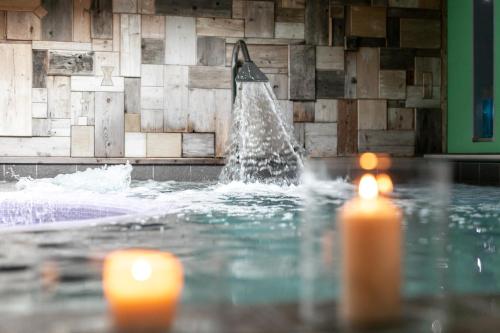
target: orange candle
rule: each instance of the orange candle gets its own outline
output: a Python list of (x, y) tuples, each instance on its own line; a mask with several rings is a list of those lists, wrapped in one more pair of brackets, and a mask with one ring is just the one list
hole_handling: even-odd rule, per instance
[(362, 177), (359, 186), (359, 197), (347, 202), (341, 209), (339, 218), (342, 235), (342, 280), (341, 311), (342, 317), (347, 324), (365, 326), (381, 324), (397, 319), (400, 313), (401, 257), (401, 224), (402, 216), (400, 210), (388, 199), (378, 195), (379, 191), (377, 181), (373, 175), (367, 174)]
[(180, 261), (171, 254), (159, 251), (134, 249), (130, 250), (112, 252), (106, 257), (103, 270), (103, 287), (114, 321), (115, 326), (121, 331), (155, 331), (168, 329), (175, 314), (176, 306), (180, 297), (183, 285), (183, 270)]

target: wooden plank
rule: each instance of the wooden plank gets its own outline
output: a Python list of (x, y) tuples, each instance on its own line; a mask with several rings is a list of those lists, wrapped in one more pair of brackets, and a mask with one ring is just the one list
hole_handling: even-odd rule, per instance
[(142, 47), (142, 64), (163, 64), (165, 56), (165, 47), (163, 39), (149, 39), (143, 38), (141, 43)]
[(182, 133), (182, 157), (215, 157), (215, 138), (213, 133)]
[(125, 157), (147, 157), (147, 133), (129, 133), (125, 132)]
[(318, 99), (315, 104), (315, 108), (314, 121), (317, 122), (337, 122), (338, 116), (338, 100), (330, 99)]
[[(37, 119), (33, 118), (32, 121), (32, 136), (35, 137), (49, 137), (50, 135), (50, 123), (51, 125), (50, 119)], [(39, 104), (41, 103), (36, 103)]]
[(379, 74), (379, 94), (380, 98), (389, 99), (402, 100), (406, 99), (406, 71), (398, 70), (381, 70)]
[(91, 0), (73, 0), (73, 41), (78, 42), (91, 42), (90, 32), (91, 26), (90, 21), (90, 16)]
[(14, 40), (41, 40), (41, 21), (37, 16), (30, 12), (13, 12), (9, 11), (7, 14), (7, 39)]
[(275, 38), (296, 39), (304, 39), (304, 23), (277, 22), (275, 24)]
[(278, 100), (288, 100), (288, 94), (289, 90), (288, 85), (288, 76), (283, 74), (268, 74), (267, 76), (269, 80), (271, 86), (275, 95)]
[(358, 148), (360, 152), (369, 151), (379, 153), (389, 153), (394, 155), (411, 156), (414, 154), (415, 135), (414, 131), (395, 131), (365, 130), (360, 130), (358, 137), (359, 146)]
[(314, 122), (315, 120), (315, 103), (313, 102), (293, 102), (293, 122), (297, 123), (298, 122)]
[(104, 77), (106, 70), (106, 66), (111, 72), (112, 76), (116, 76), (119, 75), (119, 70), (120, 56), (118, 52), (95, 52), (95, 64), (94, 66), (96, 75), (103, 75)]
[(394, 7), (409, 8), (413, 8), (432, 9), (437, 10), (441, 9), (441, 0), (389, 0), (389, 6)]
[(95, 97), (94, 92), (71, 92), (71, 125), (77, 125), (81, 123), (82, 118), (85, 118), (85, 125), (95, 125), (95, 113), (94, 109), (95, 103)]
[(199, 66), (190, 66), (189, 69), (189, 88), (204, 88), (209, 89), (213, 88), (224, 89), (231, 89), (231, 72), (229, 68), (225, 67)]
[(358, 114), (357, 109), (357, 102), (354, 100), (338, 100), (338, 134), (337, 149), (338, 155), (347, 156), (357, 154), (358, 139), (357, 126), (358, 122), (357, 118)]
[(345, 19), (343, 18), (332, 18), (332, 33), (331, 31), (332, 37), (332, 45), (335, 46), (344, 46), (345, 32)]
[(433, 86), (441, 86), (441, 58), (425, 57), (415, 57), (415, 85), (422, 86), (424, 82), (423, 81), (423, 77), (424, 73), (429, 73), (432, 78), (432, 82)]
[(68, 3), (68, 0), (42, 0), (42, 6), (47, 10), (47, 14), (41, 19), (42, 39), (48, 41), (73, 41), (73, 3)]
[(32, 103), (32, 117), (35, 118), (47, 118), (48, 116), (47, 103)]
[(33, 88), (32, 91), (32, 102), (35, 103), (47, 103), (47, 89), (45, 88)]
[(141, 114), (133, 113), (125, 113), (125, 132), (141, 132)]
[(71, 157), (94, 157), (94, 126), (71, 126)]
[(163, 65), (153, 65), (143, 64), (141, 70), (142, 75), (141, 78), (141, 86), (146, 87), (164, 87), (164, 70)]
[(147, 133), (147, 157), (154, 157), (159, 158), (166, 157), (181, 157), (182, 153), (182, 135), (179, 133)]
[(113, 40), (109, 39), (92, 39), (92, 49), (93, 51), (97, 51), (112, 52), (113, 50)]
[(293, 122), (294, 116), (293, 107), (294, 103), (293, 101), (285, 100), (278, 100), (274, 103), (277, 108), (277, 113), (278, 113), (283, 124), (284, 129), (290, 136), (294, 135), (293, 131), (294, 131), (293, 127), (294, 121)]
[(51, 118), (71, 118), (71, 92), (70, 77), (64, 76), (48, 76), (47, 79), (48, 105), (48, 111)]
[(389, 17), (387, 20), (387, 46), (390, 47), (399, 48), (400, 46), (400, 20), (399, 18)]
[(7, 29), (6, 25), (7, 21), (6, 12), (4, 11), (0, 11), (0, 40), (3, 40), (7, 38), (6, 29)]
[(314, 100), (316, 97), (316, 79), (315, 64), (316, 60), (315, 47), (313, 46), (299, 45), (289, 45), (289, 97), (293, 100)]
[(161, 0), (156, 2), (155, 13), (163, 15), (185, 16), (196, 17), (224, 17), (231, 18), (232, 0), (219, 0), (215, 1), (209, 0), (192, 0), (188, 1), (182, 0)]
[(196, 32), (198, 36), (228, 37), (244, 37), (245, 32), (244, 29), (244, 20), (235, 19), (213, 18), (196, 18)]
[(129, 113), (140, 114), (140, 90), (141, 78), (125, 78), (124, 82), (125, 106), (125, 112)]
[(215, 93), (213, 89), (201, 89), (189, 88), (189, 98), (188, 102), (189, 108), (188, 125), (188, 129), (198, 132), (215, 132), (216, 127), (215, 122), (216, 107), (215, 102)]
[(315, 1), (307, 1), (305, 8), (305, 38), (306, 44), (313, 45), (328, 45), (329, 37), (329, 22), (329, 0), (319, 0)]
[[(289, 54), (288, 49), (288, 45), (266, 45), (248, 44), (248, 49), (251, 56), (252, 61), (260, 68), (288, 68), (288, 58)], [(226, 44), (226, 66), (230, 66), (231, 62), (232, 52), (234, 44)]]
[[(163, 87), (141, 87), (141, 109), (147, 109), (162, 110), (164, 103), (164, 91)], [(142, 110), (141, 113), (142, 115)]]
[(357, 62), (356, 66), (357, 74), (357, 98), (378, 98), (378, 89), (379, 67), (379, 52), (377, 49), (369, 48), (360, 48), (357, 57)]
[(91, 37), (101, 39), (113, 39), (113, 21), (112, 4), (112, 0), (92, 0), (91, 11)]
[(112, 31), (113, 35), (112, 39), (113, 49), (114, 52), (120, 52), (121, 42), (120, 43), (121, 27), (121, 23), (120, 14), (113, 14), (113, 22)]
[(339, 47), (317, 46), (316, 49), (316, 69), (323, 70), (344, 70), (344, 47)]
[(413, 70), (414, 66), (415, 50), (411, 49), (387, 48), (380, 48), (380, 70)]
[(279, 7), (275, 9), (276, 18), (275, 19), (276, 22), (299, 23), (300, 23), (304, 24), (304, 31), (305, 33), (305, 9), (287, 8), (285, 8)]
[(358, 130), (383, 130), (387, 129), (387, 102), (384, 100), (358, 100)]
[(375, 48), (380, 47), (387, 47), (386, 38), (370, 37), (345, 36), (345, 49), (351, 51), (356, 51), (358, 48), (365, 47)]
[(141, 30), (142, 38), (146, 38), (163, 39), (165, 38), (165, 17), (163, 16), (147, 15), (143, 15), (141, 19), (141, 25), (142, 23)]
[(442, 153), (442, 113), (441, 109), (416, 109), (416, 119), (415, 130), (416, 134), (415, 151), (417, 155), (430, 154), (437, 154)]
[(337, 154), (337, 123), (305, 123), (305, 149), (309, 157), (335, 157)]
[(214, 66), (225, 66), (225, 40), (222, 38), (201, 36), (197, 38), (197, 65)]
[(50, 136), (68, 137), (71, 136), (71, 120), (69, 119), (50, 119)]
[(120, 19), (120, 25), (121, 29), (120, 38), (120, 75), (130, 77), (138, 77), (142, 74), (140, 73), (141, 65), (141, 19), (140, 15), (128, 14), (121, 14)]
[(247, 1), (245, 5), (244, 16), (245, 14), (245, 37), (253, 37), (274, 38), (274, 3), (266, 1)]
[(414, 109), (408, 108), (388, 108), (388, 130), (412, 130), (414, 127)]
[(151, 133), (155, 132), (160, 133), (164, 131), (163, 126), (164, 121), (163, 118), (163, 109), (141, 109), (140, 119), (141, 123), (141, 131)]
[(305, 8), (305, 6), (306, 0), (280, 0), (280, 3), (281, 7), (286, 8)]
[(71, 76), (71, 87), (72, 91), (90, 91), (113, 92), (124, 92), (124, 77), (111, 77), (112, 85), (103, 85), (103, 81), (105, 81), (105, 77), (103, 76), (87, 77), (89, 76)]
[(232, 101), (231, 90), (227, 89), (216, 89), (215, 92), (215, 103), (216, 107), (215, 116), (215, 153), (217, 157), (223, 157), (227, 151), (227, 149), (230, 143), (230, 133), (232, 126)]
[(138, 12), (138, 0), (112, 0), (112, 5), (113, 13), (125, 13), (134, 14)]
[(386, 38), (386, 8), (382, 7), (352, 6), (349, 6), (348, 13), (349, 17), (348, 19), (347, 34), (350, 36), (373, 37)]
[(402, 48), (408, 48), (440, 49), (441, 45), (441, 23), (439, 20), (425, 19), (401, 19), (400, 26), (400, 44)]
[(33, 50), (55, 50), (78, 51), (92, 51), (92, 43), (68, 42), (46, 41), (33, 41), (32, 46)]
[(297, 143), (300, 148), (305, 149), (305, 123), (294, 123), (293, 126), (294, 137)]
[(45, 17), (48, 13), (48, 11), (42, 6), (38, 6), (33, 12), (37, 17), (41, 19), (41, 18)]
[(316, 98), (331, 99), (339, 98), (343, 98), (345, 94), (345, 72), (341, 70), (326, 71), (324, 70), (317, 70), (316, 73)]
[(32, 88), (46, 88), (46, 80), (48, 64), (48, 51), (43, 51), (33, 50), (32, 53)]
[(188, 114), (189, 104), (188, 106), (189, 94), (188, 87), (189, 77), (188, 72), (189, 70), (187, 66), (177, 66), (167, 65), (164, 72), (165, 84), (165, 89), (164, 98), (165, 102), (164, 109), (164, 130), (171, 132), (185, 131), (188, 127)]
[(192, 65), (196, 64), (196, 23), (195, 18), (185, 17), (179, 17), (167, 16), (166, 21), (165, 48), (165, 64), (182, 65)]
[(47, 72), (50, 75), (90, 75), (94, 73), (94, 56), (93, 52), (78, 52), (56, 51), (49, 51), (49, 64)]
[(0, 3), (0, 10), (11, 11), (26, 11), (30, 12), (35, 10), (35, 9), (41, 5), (41, 0), (2, 0)]
[(124, 92), (95, 92), (95, 157), (124, 157)]
[(70, 137), (31, 137), (27, 138), (13, 137), (0, 137), (0, 156), (11, 156), (26, 157), (30, 156), (45, 157), (66, 157), (70, 156)]
[(138, 9), (139, 13), (144, 14), (155, 14), (155, 0), (138, 0)]
[(246, 1), (247, 0), (233, 0), (232, 3), (232, 18), (236, 18), (243, 19), (244, 17), (244, 8)]
[(357, 96), (357, 53), (353, 52), (346, 52), (345, 55), (345, 98), (356, 98)]
[(405, 106), (412, 108), (440, 108), (440, 102), (441, 92), (440, 87), (432, 87), (432, 98), (424, 98), (424, 88), (417, 86), (407, 86), (407, 98)]

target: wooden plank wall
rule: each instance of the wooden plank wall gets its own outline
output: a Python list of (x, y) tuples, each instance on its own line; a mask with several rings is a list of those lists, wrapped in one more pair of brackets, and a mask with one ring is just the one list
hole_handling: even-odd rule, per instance
[(0, 79), (0, 147), (17, 142), (20, 150), (0, 149), (2, 155), (98, 157), (223, 157), (228, 145), (231, 126), (231, 57), (234, 44), (240, 39), (246, 39), (252, 60), (267, 75), (286, 123), (297, 139), (297, 143), (309, 156), (324, 157), (352, 155), (369, 150), (407, 156), (439, 151), (441, 140), (442, 69), (441, 50), (441, 0), (181, 0), (0, 0), (0, 53), (6, 63), (15, 62), (15, 66), (7, 66)]

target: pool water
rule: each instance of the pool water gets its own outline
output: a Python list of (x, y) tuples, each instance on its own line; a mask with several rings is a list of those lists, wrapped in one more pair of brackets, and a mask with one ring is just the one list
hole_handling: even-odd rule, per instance
[[(311, 181), (295, 186), (232, 183), (228, 184), (139, 181), (130, 182), (130, 165), (44, 180), (22, 180), (16, 184), (0, 182), (0, 203), (15, 199), (31, 203), (57, 201), (127, 210), (125, 215), (115, 216), (110, 220), (93, 217), (85, 220), (12, 221), (1, 216), (0, 243), (0, 315), (66, 311), (77, 313), (86, 309), (105, 309), (101, 286), (101, 264), (107, 252), (117, 249), (137, 247), (170, 251), (180, 258), (185, 268), (186, 282), (182, 302), (190, 304), (257, 304), (283, 302), (297, 302), (306, 297), (320, 301), (334, 299), (338, 293), (338, 265), (335, 211), (354, 194), (355, 187), (347, 180)], [(451, 186), (450, 204), (445, 211), (446, 219), (438, 218), (444, 207), (433, 208), (425, 187), (398, 185), (394, 198), (405, 214), (405, 269), (404, 293), (409, 297), (442, 293), (498, 293), (500, 289), (500, 256), (496, 253), (500, 242), (500, 189), (459, 185)], [(97, 175), (104, 180), (100, 187), (92, 181)], [(310, 189), (314, 189), (314, 202), (310, 202)]]

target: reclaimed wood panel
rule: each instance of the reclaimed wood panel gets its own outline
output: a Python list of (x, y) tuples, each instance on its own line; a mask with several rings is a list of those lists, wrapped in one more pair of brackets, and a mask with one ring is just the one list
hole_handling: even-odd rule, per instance
[(342, 47), (316, 46), (316, 69), (321, 70), (344, 70), (345, 59), (344, 54), (344, 48)]
[(118, 52), (95, 52), (95, 64), (94, 66), (96, 75), (103, 75), (104, 77), (106, 71), (110, 71), (112, 76), (118, 76), (120, 71), (119, 68), (120, 60), (120, 56)]
[(92, 0), (91, 9), (91, 37), (101, 39), (113, 39), (113, 19), (112, 4), (112, 0)]
[(300, 45), (289, 45), (289, 98), (293, 100), (314, 100), (316, 97), (316, 76), (315, 65), (316, 59), (315, 48), (314, 46)]
[(141, 23), (142, 25), (141, 30), (142, 38), (146, 38), (163, 39), (165, 38), (165, 16), (143, 15), (141, 19)]
[(49, 58), (49, 64), (47, 72), (50, 75), (90, 75), (94, 73), (94, 52), (77, 52), (55, 51), (49, 51), (48, 60)]
[(125, 132), (125, 157), (138, 157), (138, 158), (147, 156), (147, 133), (129, 133)]
[(324, 71), (326, 70), (317, 70), (316, 73), (316, 98), (324, 99), (328, 99), (343, 98), (345, 93), (345, 72), (342, 70)]
[(47, 80), (48, 106), (48, 113), (51, 118), (71, 118), (71, 90), (70, 77), (66, 76), (48, 76), (46, 82)]
[(124, 77), (112, 77), (110, 78), (112, 85), (105, 85), (105, 76), (97, 76), (93, 77), (85, 76), (71, 76), (71, 87), (72, 91), (90, 91), (113, 92), (124, 92)]
[(305, 123), (294, 123), (293, 126), (293, 131), (294, 137), (296, 141), (298, 146), (303, 149), (305, 149)]
[(280, 0), (280, 3), (281, 7), (286, 8), (305, 8), (305, 6), (306, 0)]
[(358, 140), (358, 131), (357, 127), (358, 121), (357, 102), (354, 100), (349, 100), (338, 100), (338, 134), (337, 149), (338, 155), (347, 156), (357, 154)]
[(387, 102), (384, 100), (358, 100), (358, 130), (383, 130), (387, 129)]
[(138, 12), (142, 14), (155, 14), (155, 0), (138, 0)]
[(94, 126), (71, 126), (71, 157), (94, 157)]
[(414, 129), (414, 109), (410, 108), (388, 108), (388, 130), (410, 130)]
[(112, 41), (113, 51), (116, 52), (120, 52), (121, 42), (120, 44), (121, 25), (121, 21), (120, 14), (113, 14), (113, 18), (112, 33), (113, 34)]
[(189, 92), (188, 87), (189, 77), (188, 72), (189, 70), (187, 66), (177, 66), (167, 65), (164, 70), (165, 86), (164, 98), (165, 102), (164, 109), (164, 130), (172, 132), (186, 131), (188, 128)]
[(293, 130), (294, 132), (293, 126), (294, 122), (293, 120), (294, 116), (293, 107), (294, 102), (293, 101), (285, 100), (279, 100), (275, 102), (275, 106), (277, 109), (277, 113), (279, 114), (280, 118), (282, 121), (284, 129), (291, 136), (293, 136)]
[(124, 157), (124, 92), (95, 92), (95, 157)]
[(215, 122), (215, 155), (218, 157), (223, 157), (225, 154), (230, 143), (230, 133), (232, 126), (232, 95), (230, 89), (216, 89), (215, 92), (215, 103), (216, 107), (215, 116), (216, 121)]
[(32, 91), (32, 102), (35, 103), (47, 103), (47, 89), (45, 88), (33, 88)]
[(189, 98), (188, 103), (189, 107), (188, 128), (196, 132), (215, 132), (216, 127), (215, 122), (216, 107), (215, 102), (215, 92), (211, 89), (197, 89), (189, 88)]
[[(164, 91), (163, 87), (141, 87), (141, 109), (147, 109), (162, 110), (164, 103)], [(142, 115), (142, 110), (141, 113)]]
[(348, 22), (347, 33), (350, 36), (371, 37), (386, 38), (386, 8), (382, 7), (352, 6), (348, 6), (348, 13), (349, 17), (347, 21)]
[(32, 111), (32, 118), (47, 118), (48, 116), (47, 102), (43, 103), (32, 103), (32, 107), (31, 105)]
[(398, 146), (405, 146), (409, 147), (414, 148), (415, 138), (415, 132), (406, 130), (397, 131), (391, 130), (384, 131), (378, 130), (360, 130), (358, 139), (360, 151), (370, 151), (372, 147), (387, 147), (387, 152), (391, 152), (389, 147)]
[(423, 87), (417, 86), (407, 86), (407, 97), (405, 105), (406, 107), (415, 108), (439, 108), (441, 101), (441, 91), (440, 87), (432, 87), (432, 97), (427, 99), (424, 95), (424, 91)]
[(387, 46), (390, 47), (399, 48), (400, 46), (400, 19), (396, 17), (388, 17), (387, 22)]
[(284, 74), (267, 74), (268, 79), (271, 86), (275, 95), (276, 99), (281, 100), (288, 100), (288, 94), (289, 90), (288, 85), (288, 76)]
[[(260, 68), (288, 68), (288, 58), (289, 56), (288, 45), (266, 45), (248, 44), (248, 49), (251, 56), (252, 61)], [(234, 44), (226, 44), (226, 66), (230, 66), (231, 62), (232, 52)]]
[(209, 89), (213, 88), (218, 89), (230, 89), (232, 85), (231, 82), (231, 70), (226, 67), (198, 66), (190, 66), (189, 69), (189, 88), (204, 88)]
[(381, 70), (379, 74), (379, 98), (389, 99), (402, 100), (406, 99), (406, 71), (398, 70)]
[(31, 137), (27, 138), (15, 137), (0, 137), (0, 156), (8, 156), (31, 157), (35, 156), (40, 157), (66, 157), (70, 156), (70, 137)]
[(189, 17), (179, 17), (167, 16), (166, 21), (165, 48), (165, 64), (182, 65), (192, 65), (196, 64), (196, 23), (195, 18)]
[(357, 75), (357, 98), (378, 98), (379, 65), (379, 50), (372, 48), (360, 48), (357, 55), (356, 67)]
[(143, 132), (156, 133), (160, 133), (164, 131), (163, 126), (163, 109), (141, 109), (140, 119), (141, 125), (141, 131)]
[(380, 48), (380, 70), (413, 70), (414, 68), (415, 50), (411, 49), (387, 48)]
[(141, 132), (141, 114), (133, 113), (125, 113), (125, 132)]
[(71, 136), (71, 119), (50, 119), (50, 136), (54, 136), (67, 137)]
[(415, 118), (416, 118), (415, 130), (416, 134), (415, 150), (416, 154), (422, 155), (425, 154), (437, 154), (442, 153), (442, 113), (441, 109), (417, 109)]
[(353, 52), (346, 52), (345, 55), (345, 97), (353, 99), (357, 97), (357, 53)]
[(92, 49), (93, 51), (97, 51), (112, 52), (113, 50), (113, 40), (109, 39), (92, 39)]
[(298, 39), (303, 40), (305, 36), (304, 33), (304, 23), (281, 22), (275, 22), (275, 38), (292, 39)]
[(0, 11), (0, 40), (3, 40), (7, 38), (6, 29), (7, 29), (6, 25), (7, 21), (6, 12), (4, 11)]
[(142, 53), (142, 64), (156, 64), (158, 65), (163, 64), (165, 57), (165, 50), (164, 39), (149, 39), (143, 38), (141, 43)]
[(345, 31), (345, 19), (343, 18), (337, 18), (333, 17), (335, 18), (331, 18), (331, 36), (329, 36), (329, 39), (331, 39), (331, 44), (334, 46), (340, 46), (344, 47)]
[(141, 78), (125, 78), (124, 82), (124, 86), (125, 112), (129, 113), (140, 114), (140, 92)]
[(215, 1), (211, 0), (192, 0), (188, 1), (182, 0), (161, 0), (155, 2), (155, 10), (156, 14), (181, 16), (198, 17), (222, 17), (231, 18), (232, 0), (219, 0)]
[(67, 0), (42, 0), (42, 6), (46, 9), (47, 13), (41, 20), (42, 35), (42, 39), (49, 41), (72, 41), (73, 37), (73, 3), (71, 3)]
[(71, 92), (71, 125), (77, 125), (81, 124), (83, 118), (85, 121), (85, 125), (95, 125), (95, 117), (94, 104), (95, 106), (94, 97), (94, 92)]
[(244, 10), (245, 22), (245, 37), (253, 37), (274, 38), (274, 17), (274, 3), (266, 1), (246, 1)]
[(214, 66), (225, 66), (225, 41), (223, 38), (213, 37), (201, 36), (197, 38), (197, 65)]
[(55, 50), (76, 51), (92, 51), (92, 43), (68, 42), (46, 41), (32, 41), (32, 48), (35, 50)]
[(41, 5), (41, 0), (4, 0), (0, 1), (0, 10), (11, 11), (29, 11), (29, 12), (33, 11), (38, 7)]
[(432, 86), (441, 86), (441, 59), (432, 57), (415, 57), (415, 85), (422, 86), (424, 83), (423, 77), (425, 72), (432, 76)]
[(143, 64), (141, 71), (142, 75), (140, 80), (141, 82), (141, 86), (146, 87), (164, 87), (164, 69), (162, 65), (153, 65)]
[(46, 88), (46, 81), (48, 65), (48, 52), (46, 51), (32, 50), (32, 88)]
[[(32, 136), (35, 137), (50, 137), (50, 123), (51, 125), (50, 119), (37, 119), (33, 118), (32, 121)], [(35, 104), (39, 104), (41, 103), (37, 103)]]
[(245, 33), (245, 24), (244, 20), (235, 19), (213, 18), (196, 18), (196, 32), (198, 36), (226, 37), (244, 37)]
[(158, 158), (167, 157), (181, 157), (182, 153), (182, 137), (181, 133), (147, 133), (147, 157), (154, 157)]
[(305, 35), (305, 9), (301, 8), (302, 9), (294, 8), (288, 8), (279, 7), (275, 8), (275, 21), (277, 22), (290, 23), (300, 23), (304, 24), (303, 26), (304, 32), (303, 32)]
[(393, 7), (412, 8), (432, 9), (437, 10), (441, 9), (441, 0), (389, 0), (389, 6)]
[(307, 1), (305, 7), (305, 38), (306, 44), (313, 45), (328, 45), (329, 41), (329, 6), (330, 8), (329, 0), (317, 0), (315, 1)]
[(91, 0), (73, 0), (73, 41), (78, 42), (91, 42), (91, 20), (90, 16)]
[(243, 19), (244, 17), (244, 7), (246, 0), (233, 0), (232, 3), (232, 18), (236, 18)]
[(141, 16), (132, 14), (121, 14), (120, 19), (120, 25), (121, 29), (120, 38), (120, 75), (130, 77), (138, 77), (142, 74), (140, 73), (141, 65)]
[(7, 14), (7, 32), (6, 30), (7, 39), (16, 40), (41, 40), (41, 20), (34, 14), (30, 12), (13, 12), (9, 11)]
[(338, 100), (330, 99), (318, 99), (315, 104), (315, 109), (314, 122), (337, 122), (338, 116)]
[(125, 13), (134, 14), (138, 12), (138, 0), (112, 0), (112, 5), (113, 13)]
[(305, 123), (305, 150), (309, 157), (333, 157), (337, 155), (337, 123)]
[(182, 157), (189, 157), (193, 158), (200, 157), (215, 157), (215, 137), (213, 133), (182, 133)]
[(401, 19), (400, 26), (400, 44), (402, 48), (412, 48), (435, 49), (439, 49), (441, 46), (441, 20), (423, 19)]
[(32, 104), (31, 98), (32, 94), (32, 53), (30, 44), (0, 44), (0, 58), (4, 64), (11, 64), (8, 66), (3, 66), (2, 73), (0, 77), (0, 136), (31, 136), (32, 130), (31, 118), (32, 114), (31, 108)]
[(297, 123), (298, 122), (314, 122), (315, 120), (315, 102), (310, 101), (312, 102), (293, 102), (293, 122)]
[(429, 19), (441, 20), (441, 11), (439, 10), (420, 9), (410, 8), (388, 8), (388, 12), (387, 14), (389, 18), (397, 18), (395, 19), (404, 18)]

